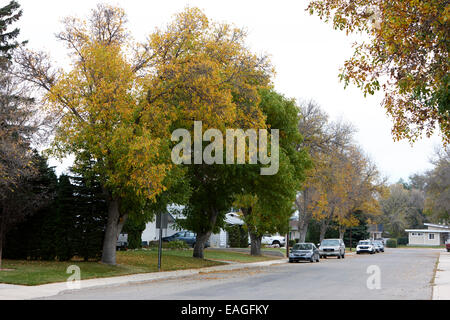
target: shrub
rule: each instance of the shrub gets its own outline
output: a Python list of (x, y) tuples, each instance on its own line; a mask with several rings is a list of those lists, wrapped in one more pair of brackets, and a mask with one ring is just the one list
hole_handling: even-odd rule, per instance
[(297, 242), (297, 240), (291, 239), (289, 241), (289, 247), (293, 247)]
[(400, 245), (407, 245), (409, 241), (407, 237), (402, 237), (397, 239), (397, 244)]
[(397, 239), (388, 239), (386, 243), (386, 247), (391, 248), (396, 248), (397, 246)]
[(179, 240), (173, 240), (175, 241), (170, 241), (167, 246), (171, 249), (188, 249), (189, 247), (186, 242)]
[[(152, 240), (154, 241), (149, 241), (148, 243), (148, 247), (151, 249), (156, 249), (154, 248), (158, 249), (159, 245), (159, 240)], [(169, 243), (171, 242), (164, 242), (163, 240), (162, 244), (162, 248), (169, 248)]]
[(228, 225), (224, 228), (228, 233), (228, 243), (230, 247), (235, 248), (244, 248), (248, 247), (248, 234), (246, 230), (240, 225)]

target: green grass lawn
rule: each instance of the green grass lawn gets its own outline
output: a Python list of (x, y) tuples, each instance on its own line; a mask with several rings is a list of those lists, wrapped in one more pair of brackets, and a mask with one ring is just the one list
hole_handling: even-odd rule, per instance
[[(157, 250), (131, 250), (125, 251), (117, 252), (117, 266), (111, 266), (95, 262), (71, 261), (68, 262), (44, 261), (4, 260), (1, 268), (14, 270), (0, 271), (0, 283), (27, 285), (37, 285), (55, 282), (65, 282), (70, 275), (66, 273), (67, 267), (71, 265), (76, 265), (80, 267), (82, 279), (109, 277), (142, 273), (157, 272)], [(205, 259), (197, 259), (192, 257), (192, 249), (187, 250), (164, 250), (162, 257), (162, 271), (168, 271), (208, 267), (226, 264), (220, 261), (246, 262), (253, 262), (269, 260), (274, 258), (265, 256), (259, 257), (254, 257), (244, 253), (216, 251), (209, 249), (205, 250)]]

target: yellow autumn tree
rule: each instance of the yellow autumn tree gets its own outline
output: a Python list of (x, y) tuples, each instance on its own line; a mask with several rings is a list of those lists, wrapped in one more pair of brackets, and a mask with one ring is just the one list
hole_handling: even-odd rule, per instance
[[(187, 8), (176, 16), (164, 31), (159, 29), (150, 34), (147, 42), (138, 44), (132, 41), (125, 27), (126, 15), (122, 9), (107, 5), (99, 5), (87, 20), (68, 18), (64, 20), (65, 30), (56, 36), (68, 46), (73, 63), (70, 71), (54, 70), (46, 54), (23, 51), (17, 60), (22, 67), (20, 77), (34, 83), (46, 91), (45, 103), (60, 119), (52, 151), (60, 155), (75, 154), (77, 168), (89, 168), (90, 173), (98, 176), (108, 197), (109, 214), (102, 259), (104, 263), (114, 264), (116, 240), (129, 211), (122, 209), (136, 203), (137, 208), (147, 201), (152, 201), (165, 190), (169, 171), (173, 169), (170, 159), (170, 131), (180, 128), (193, 129), (194, 121), (203, 121), (204, 126), (224, 130), (228, 128), (265, 128), (265, 117), (258, 107), (259, 99), (258, 90), (269, 85), (272, 69), (266, 57), (258, 57), (250, 52), (245, 45), (245, 34), (242, 30), (226, 24), (212, 23), (198, 8)], [(198, 244), (210, 237), (194, 229), (190, 229), (198, 232)], [(198, 220), (195, 226), (201, 226), (203, 221), (217, 221), (215, 216)]]
[(158, 106), (152, 105), (147, 100), (145, 82), (140, 73), (148, 61), (144, 60), (140, 52), (133, 52), (130, 48), (134, 46), (128, 37), (125, 27), (126, 15), (122, 9), (100, 4), (92, 13), (88, 21), (75, 18), (64, 19), (64, 30), (57, 35), (58, 39), (64, 42), (69, 50), (72, 63), (70, 71), (53, 68), (46, 54), (23, 50), (17, 60), (22, 67), (19, 75), (25, 80), (30, 81), (45, 90), (43, 104), (59, 119), (52, 150), (58, 156), (75, 154), (74, 170), (97, 177), (102, 186), (107, 199), (108, 215), (102, 254), (102, 263), (116, 264), (116, 241), (129, 212), (122, 209), (133, 204), (139, 206), (146, 202), (152, 200), (165, 189), (164, 180), (171, 167), (168, 147), (167, 120), (167, 112)]
[(392, 132), (395, 139), (407, 139), (414, 141), (423, 134), (429, 136), (439, 127), (445, 144), (450, 141), (449, 62), (450, 3), (446, 0), (361, 0), (357, 1), (341, 0), (310, 0), (307, 9), (312, 14), (317, 15), (326, 22), (331, 22), (335, 29), (344, 31), (348, 34), (355, 32), (363, 35), (354, 43), (354, 55), (345, 61), (340, 76), (345, 85), (354, 84), (366, 94), (373, 94), (378, 90), (383, 90), (385, 95), (382, 105), (393, 120), (394, 125)]

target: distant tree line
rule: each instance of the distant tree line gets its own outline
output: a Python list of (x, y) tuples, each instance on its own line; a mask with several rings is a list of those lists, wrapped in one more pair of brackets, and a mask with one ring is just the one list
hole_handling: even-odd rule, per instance
[[(415, 174), (409, 177), (408, 181), (400, 180), (396, 183), (391, 185), (387, 194), (380, 202), (382, 207), (383, 213), (379, 220), (385, 225), (385, 230), (388, 236), (396, 238), (405, 238), (407, 234), (404, 229), (417, 229), (424, 228), (424, 223), (429, 222), (433, 223), (450, 224), (450, 147), (443, 147), (435, 152), (434, 160), (432, 160), (433, 168), (421, 174)], [(399, 244), (405, 244), (403, 240), (399, 239)]]

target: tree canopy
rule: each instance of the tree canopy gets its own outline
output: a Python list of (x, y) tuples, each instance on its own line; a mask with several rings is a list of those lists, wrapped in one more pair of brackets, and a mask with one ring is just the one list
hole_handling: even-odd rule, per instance
[(359, 1), (337, 0), (311, 0), (307, 9), (311, 14), (315, 14), (326, 21), (331, 22), (334, 28), (349, 33), (362, 33), (363, 37), (354, 44), (354, 55), (344, 63), (340, 78), (346, 85), (353, 83), (366, 94), (372, 94), (381, 88), (385, 95), (382, 104), (388, 114), (392, 117), (394, 124), (392, 132), (396, 139), (407, 139), (414, 141), (423, 134), (430, 136), (438, 126), (444, 142), (449, 143), (450, 137), (449, 55), (450, 6), (447, 0), (365, 0)]

